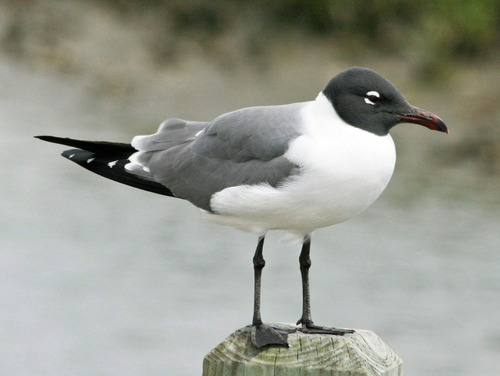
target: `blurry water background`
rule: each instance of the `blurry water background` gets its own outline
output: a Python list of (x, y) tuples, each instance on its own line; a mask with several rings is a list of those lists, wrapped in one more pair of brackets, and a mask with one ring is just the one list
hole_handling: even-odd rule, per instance
[[(449, 25), (465, 30), (460, 17), (415, 30), (428, 38), (426, 44), (412, 38), (416, 50), (370, 48), (371, 38), (354, 39), (329, 30), (296, 29), (286, 22), (270, 27), (258, 6), (243, 1), (245, 14), (230, 22), (239, 9), (226, 3), (224, 23), (203, 7), (203, 2), (191, 3), (192, 9), (170, 8), (162, 1), (135, 2), (100, 2), (50, 1), (0, 2), (0, 177), (0, 375), (200, 375), (203, 356), (228, 335), (251, 321), (253, 276), (252, 258), (256, 240), (252, 235), (207, 223), (194, 207), (185, 202), (139, 191), (97, 177), (58, 156), (64, 148), (34, 140), (33, 135), (50, 134), (77, 138), (128, 142), (136, 134), (152, 133), (167, 116), (209, 121), (219, 114), (245, 106), (312, 100), (334, 74), (351, 65), (362, 65), (377, 70), (395, 83), (413, 104), (439, 114), (451, 128), (448, 136), (413, 125), (399, 125), (392, 133), (398, 148), (398, 162), (392, 182), (379, 200), (363, 214), (343, 224), (316, 232), (312, 242), (312, 310), (316, 323), (373, 330), (404, 359), (404, 375), (500, 375), (500, 196), (500, 162), (498, 41), (485, 39), (481, 21), (471, 33), (475, 50), (465, 56), (453, 55), (446, 61), (432, 61), (432, 52), (425, 49), (443, 33), (454, 41)], [(266, 242), (262, 313), (266, 321), (295, 322), (302, 308), (298, 265), (299, 246), (279, 242), (280, 234), (269, 234)], [(492, 13), (499, 2), (479, 1), (465, 20), (474, 20), (474, 12)], [(300, 1), (282, 2), (283, 9), (315, 14)], [(369, 7), (352, 15), (370, 20), (379, 16)], [(174, 12), (184, 23), (171, 25), (168, 12)], [(498, 23), (494, 23), (490, 32), (498, 36)], [(388, 26), (381, 19), (374, 27)]]

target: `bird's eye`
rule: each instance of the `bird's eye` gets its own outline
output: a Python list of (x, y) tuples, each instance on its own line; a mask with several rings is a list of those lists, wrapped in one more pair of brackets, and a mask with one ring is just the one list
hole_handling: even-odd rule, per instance
[(376, 91), (370, 91), (366, 93), (364, 99), (365, 103), (372, 105), (374, 105), (380, 102), (381, 98), (379, 93)]

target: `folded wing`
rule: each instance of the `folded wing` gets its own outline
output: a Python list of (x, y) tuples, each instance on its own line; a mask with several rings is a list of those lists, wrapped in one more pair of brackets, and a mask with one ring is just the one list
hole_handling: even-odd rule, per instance
[(145, 175), (169, 189), (175, 196), (184, 198), (203, 209), (211, 211), (210, 200), (213, 194), (231, 186), (259, 184), (268, 184), (275, 187), (292, 175), (299, 168), (284, 156), (290, 142), (300, 135), (300, 111), (305, 104), (298, 103), (290, 105), (246, 108), (222, 115), (210, 123), (191, 122), (178, 119), (171, 119), (163, 123), (157, 133), (149, 136), (136, 136), (131, 145), (139, 151), (130, 157), (131, 162), (126, 168), (134, 174)]

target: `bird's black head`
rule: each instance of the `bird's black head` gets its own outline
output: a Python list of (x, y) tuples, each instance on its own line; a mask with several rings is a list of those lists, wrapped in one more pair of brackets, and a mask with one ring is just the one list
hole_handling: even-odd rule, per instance
[(442, 120), (433, 114), (410, 105), (393, 84), (377, 73), (369, 69), (358, 67), (352, 67), (340, 73), (331, 80), (323, 91), (324, 95), (329, 99), (337, 113), (343, 120), (351, 125), (381, 136), (387, 134), (392, 127), (399, 123), (408, 122), (423, 125), (431, 129), (448, 133), (448, 129)]

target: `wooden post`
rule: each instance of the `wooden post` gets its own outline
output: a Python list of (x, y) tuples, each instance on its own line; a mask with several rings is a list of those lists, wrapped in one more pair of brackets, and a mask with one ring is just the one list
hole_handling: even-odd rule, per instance
[(313, 334), (306, 334), (299, 332), (292, 333), (288, 336), (289, 348), (273, 346), (257, 349), (252, 345), (250, 335), (250, 327), (245, 327), (234, 332), (208, 354), (203, 360), (203, 376), (328, 376), (402, 376), (402, 361), (379, 337), (369, 330), (358, 330), (354, 333), (341, 336)]

